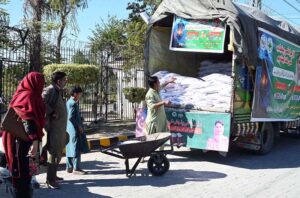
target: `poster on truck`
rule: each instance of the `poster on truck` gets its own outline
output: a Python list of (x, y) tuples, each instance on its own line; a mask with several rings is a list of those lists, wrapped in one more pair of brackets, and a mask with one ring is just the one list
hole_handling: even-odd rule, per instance
[(297, 119), (300, 115), (300, 47), (266, 30), (259, 28), (258, 35), (258, 64), (256, 70), (256, 80), (254, 94), (254, 98), (252, 110), (252, 121), (291, 121)]
[(171, 109), (166, 109), (166, 113), (169, 124), (169, 128), (171, 133), (171, 138), (174, 146), (185, 146), (190, 148), (194, 148), (208, 150), (220, 151), (227, 152), (229, 146), (230, 124), (230, 113), (199, 112), (201, 111), (189, 112), (182, 110), (169, 108)]
[[(187, 112), (186, 110), (180, 109), (166, 108), (166, 113), (171, 134), (171, 139), (173, 146), (181, 147), (182, 146), (192, 148), (200, 149), (217, 151), (228, 152), (229, 144), (230, 131), (231, 115), (228, 113), (200, 112), (201, 111), (193, 112)], [(137, 127), (136, 130), (136, 137), (140, 137), (147, 134), (146, 129), (145, 118), (147, 113), (147, 109), (138, 109), (137, 112), (138, 112), (136, 120)]]
[(170, 45), (170, 50), (179, 51), (201, 52), (222, 53), (224, 52), (225, 34), (226, 27), (224, 22), (218, 19), (209, 20), (205, 20), (185, 19), (174, 15)]
[(146, 135), (146, 124), (145, 124), (147, 113), (147, 109), (145, 108), (146, 109), (141, 108), (137, 108), (139, 109), (136, 109), (136, 123), (135, 136), (137, 137), (141, 137)]

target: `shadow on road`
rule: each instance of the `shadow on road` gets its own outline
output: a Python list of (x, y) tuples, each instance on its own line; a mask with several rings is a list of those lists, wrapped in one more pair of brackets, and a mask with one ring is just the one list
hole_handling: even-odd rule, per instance
[(83, 169), (94, 170), (92, 169), (101, 170), (114, 168), (117, 167), (113, 165), (117, 165), (120, 163), (116, 162), (111, 162), (95, 161), (84, 161), (80, 163), (80, 164)]
[[(61, 190), (58, 190), (48, 189), (45, 184), (42, 183), (42, 185), (40, 189), (35, 192), (35, 196), (33, 197), (42, 197), (46, 195), (50, 195), (55, 194), (55, 197), (72, 198), (82, 198), (86, 197), (93, 198), (111, 198), (110, 196), (106, 196), (92, 193), (88, 188), (89, 186), (90, 181), (88, 180), (81, 180), (82, 184), (85, 183), (82, 186), (79, 179), (76, 184), (72, 182), (67, 182), (65, 181), (60, 183), (61, 185)], [(81, 162), (82, 169), (91, 170), (90, 173), (93, 174), (97, 174), (101, 172), (101, 171), (106, 172), (107, 169), (110, 169), (116, 167), (113, 165), (119, 164), (118, 162), (114, 162), (88, 161), (83, 161), (85, 162)], [(66, 167), (65, 163), (63, 163), (59, 165), (59, 170), (63, 172), (66, 168)], [(74, 186), (70, 185), (65, 185), (65, 183), (71, 183), (78, 186), (78, 188), (74, 188)], [(44, 168), (39, 172), (42, 173), (46, 173), (46, 167), (42, 167)], [(70, 174), (70, 177), (72, 177), (72, 174)], [(67, 177), (62, 176), (66, 179)], [(124, 172), (121, 173), (124, 174)]]
[(32, 197), (42, 197), (47, 196), (45, 197), (68, 198), (87, 198), (85, 197), (92, 198), (112, 198), (112, 197), (99, 194), (96, 194), (89, 192), (88, 185), (78, 185), (78, 189), (74, 189), (74, 186), (66, 185), (61, 185), (62, 189), (60, 190), (55, 190), (47, 188), (41, 188), (34, 192), (34, 196)]
[[(114, 168), (117, 166), (113, 166), (120, 163), (116, 162), (111, 162), (93, 161), (84, 161), (80, 163), (82, 168), (85, 169), (93, 170), (93, 169), (97, 170), (101, 170)], [(58, 171), (62, 171), (66, 170), (66, 164), (64, 163), (60, 163), (58, 167)], [(46, 172), (46, 166), (41, 166), (40, 169), (40, 174)]]
[[(110, 198), (107, 196), (101, 195), (90, 192), (90, 188), (99, 187), (113, 187), (136, 186), (145, 186), (164, 187), (181, 184), (184, 184), (188, 182), (206, 182), (211, 180), (224, 178), (228, 176), (224, 173), (209, 171), (197, 171), (190, 169), (174, 170), (170, 170), (163, 176), (159, 176), (157, 177), (150, 174), (148, 169), (144, 168), (138, 169), (133, 177), (129, 178), (125, 177), (125, 169), (114, 168), (110, 165), (119, 164), (116, 162), (108, 162), (90, 161), (86, 161), (81, 164), (83, 169), (89, 170), (89, 175), (99, 175), (97, 174), (117, 176), (117, 178), (108, 178), (94, 179), (86, 178), (74, 180), (67, 180), (60, 182), (61, 190), (55, 191), (55, 197), (62, 197), (66, 198), (70, 197), (74, 198), (81, 197), (97, 197)], [(53, 190), (43, 187), (36, 192), (35, 197), (41, 197), (44, 195), (49, 195), (53, 193)]]
[[(148, 186), (163, 187), (181, 184), (184, 184), (191, 181), (196, 182), (204, 182), (209, 181), (215, 179), (225, 178), (227, 175), (223, 173), (218, 172), (204, 171), (195, 171), (190, 169), (176, 170), (171, 170), (167, 172), (164, 176), (157, 177), (149, 175), (148, 169), (144, 169), (136, 171), (136, 176), (129, 178), (106, 179), (76, 180), (69, 181), (65, 181), (61, 183), (63, 190), (66, 187), (63, 186), (78, 185), (78, 188), (85, 187), (95, 187), (99, 186), (102, 187), (137, 186)], [(124, 171), (120, 172), (119, 170), (114, 170), (116, 171), (110, 170), (112, 171), (103, 171), (102, 174), (113, 174), (111, 175), (120, 174), (124, 174)]]
[(172, 162), (195, 161), (206, 161), (237, 167), (249, 169), (271, 169), (292, 168), (296, 168), (300, 167), (300, 156), (299, 158), (300, 150), (300, 139), (287, 136), (281, 136), (277, 141), (273, 149), (269, 154), (263, 155), (258, 155), (253, 152), (236, 148), (231, 149), (227, 156), (228, 157), (223, 157), (216, 152), (211, 151), (211, 152), (204, 153), (200, 150), (186, 151), (180, 152), (182, 151), (175, 152), (173, 155), (183, 157), (169, 160)]

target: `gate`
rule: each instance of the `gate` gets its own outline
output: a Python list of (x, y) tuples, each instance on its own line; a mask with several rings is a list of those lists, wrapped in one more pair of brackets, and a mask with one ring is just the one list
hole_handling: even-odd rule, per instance
[(27, 45), (20, 45), (16, 48), (10, 45), (5, 43), (0, 43), (0, 54), (0, 112), (2, 116), (6, 112), (8, 104), (12, 97), (19, 83), (22, 79), (30, 70), (29, 65), (27, 61)]
[(105, 117), (103, 118), (107, 121), (114, 120), (130, 120), (134, 119), (134, 111), (131, 104), (125, 97), (123, 93), (123, 88), (130, 87), (144, 87), (144, 71), (141, 67), (137, 67), (126, 70), (124, 69), (125, 61), (120, 54), (117, 58), (112, 56), (107, 60), (103, 62), (105, 64), (101, 67), (102, 91), (102, 102), (103, 102), (101, 111)]
[[(99, 79), (96, 83), (84, 85), (82, 86), (84, 93), (79, 105), (81, 114), (86, 122), (96, 122), (101, 119), (105, 121), (118, 120), (130, 120), (134, 119), (134, 111), (130, 102), (128, 102), (123, 93), (123, 88), (128, 87), (144, 87), (144, 72), (141, 66), (137, 66), (128, 70), (124, 70), (124, 66), (131, 57), (123, 57), (124, 54), (122, 49), (117, 53), (113, 53), (108, 56), (106, 52), (99, 52), (95, 54), (88, 48), (87, 49), (67, 48), (61, 48), (62, 59), (62, 63), (93, 64), (100, 67)], [(5, 112), (7, 108), (7, 104), (11, 99), (21, 79), (30, 71), (30, 67), (28, 59), (29, 51), (26, 44), (23, 43), (14, 45), (14, 47), (5, 44), (0, 45), (0, 112)], [(45, 48), (43, 60), (51, 63), (50, 60), (54, 60), (53, 49), (51, 48)], [(80, 59), (80, 63), (76, 62), (76, 58)], [(73, 85), (68, 85), (67, 89)]]

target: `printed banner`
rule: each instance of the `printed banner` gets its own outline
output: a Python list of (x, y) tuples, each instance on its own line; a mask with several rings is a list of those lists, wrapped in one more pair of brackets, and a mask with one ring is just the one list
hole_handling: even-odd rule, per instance
[(300, 114), (300, 47), (290, 42), (263, 29), (259, 28), (258, 39), (259, 43), (258, 52), (259, 55), (258, 60), (258, 65), (256, 69), (256, 79), (252, 112), (252, 121), (291, 121), (297, 119)]
[(225, 23), (218, 19), (210, 20), (198, 20), (186, 19), (175, 16), (174, 17), (170, 46), (170, 50), (179, 51), (203, 52), (222, 53), (224, 52), (225, 32), (226, 28)]
[[(201, 149), (228, 152), (230, 132), (231, 115), (228, 113), (198, 112), (187, 112), (184, 110), (166, 108), (166, 113), (169, 124), (169, 128), (171, 133), (171, 138), (174, 146), (185, 146), (185, 147)], [(147, 111), (146, 109), (140, 109), (137, 111), (136, 126), (136, 137), (140, 137), (146, 134), (146, 126), (145, 122)]]
[(136, 125), (135, 136), (137, 137), (141, 137), (146, 135), (146, 127), (145, 122), (147, 114), (147, 109), (139, 108), (136, 111)]
[[(234, 83), (235, 83), (234, 101), (233, 106), (235, 115), (240, 114), (244, 115), (248, 114), (249, 116), (249, 121), (250, 119), (251, 111), (251, 107), (253, 88), (253, 82), (250, 75), (248, 67), (243, 60), (239, 59), (235, 59), (234, 62), (234, 68), (236, 79)], [(239, 122), (239, 119), (235, 119), (235, 123)], [(241, 124), (242, 123), (246, 122), (243, 120), (241, 120)]]
[(227, 113), (193, 112), (187, 112), (183, 110), (173, 109), (166, 109), (166, 112), (169, 123), (169, 127), (172, 135), (172, 141), (174, 145), (183, 146), (194, 148), (209, 150), (221, 151), (228, 152), (230, 129), (230, 121), (231, 115)]

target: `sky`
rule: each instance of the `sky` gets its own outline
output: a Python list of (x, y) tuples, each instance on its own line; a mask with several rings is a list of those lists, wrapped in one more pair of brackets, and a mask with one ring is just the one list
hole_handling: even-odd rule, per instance
[[(101, 17), (105, 21), (108, 15), (112, 15), (116, 16), (121, 19), (124, 19), (128, 17), (128, 12), (126, 8), (128, 2), (133, 0), (88, 0), (88, 8), (82, 11), (78, 11), (77, 19), (80, 30), (79, 35), (75, 36), (69, 33), (68, 34), (69, 39), (87, 42), (88, 41), (88, 37), (92, 35), (91, 31), (94, 29), (95, 25), (101, 21)], [(263, 5), (264, 9), (269, 10), (273, 15), (273, 17), (282, 18), (300, 27), (300, 0), (262, 0)], [(24, 0), (10, 0), (9, 4), (4, 6), (5, 10), (6, 8), (10, 14), (10, 25), (15, 25), (20, 24), (20, 21), (23, 17), (23, 4)], [(249, 2), (249, 0), (236, 0), (242, 2)]]
[[(126, 9), (127, 5), (130, 0), (88, 0), (88, 8), (84, 10), (78, 10), (77, 20), (78, 24), (80, 30), (78, 35), (76, 37), (70, 34), (68, 35), (69, 39), (87, 42), (88, 41), (88, 37), (92, 35), (91, 30), (94, 29), (95, 25), (101, 22), (101, 17), (105, 21), (109, 15), (116, 16), (121, 19), (126, 19), (128, 16), (128, 12)], [(3, 8), (7, 10), (10, 14), (10, 24), (11, 26), (19, 24), (23, 17), (23, 4), (24, 0), (10, 0), (9, 4), (3, 6)]]
[[(296, 25), (300, 27), (300, 0), (261, 0), (262, 2), (262, 6), (264, 11), (266, 12), (274, 18), (280, 18), (285, 20), (294, 25)], [(238, 2), (242, 2), (246, 3), (250, 1), (248, 0), (237, 0)], [(295, 8), (291, 7), (294, 6)], [(272, 16), (271, 14), (272, 12)]]

